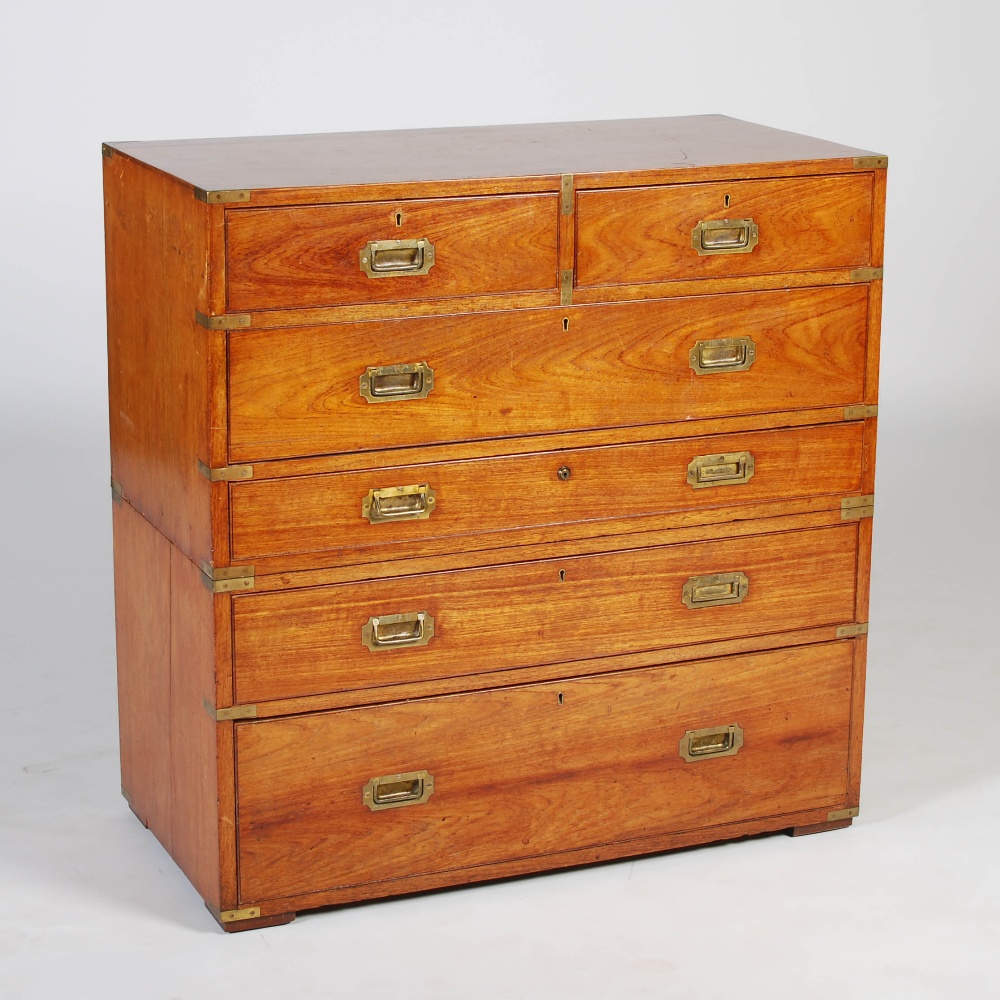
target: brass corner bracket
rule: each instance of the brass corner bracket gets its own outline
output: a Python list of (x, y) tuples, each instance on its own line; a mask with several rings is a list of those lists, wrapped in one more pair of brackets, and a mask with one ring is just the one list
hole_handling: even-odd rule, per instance
[(237, 189), (209, 191), (195, 186), (193, 190), (195, 198), (208, 204), (249, 203), (251, 199), (251, 192), (247, 189)]
[(841, 502), (841, 514), (842, 520), (856, 520), (873, 517), (874, 509), (874, 495), (864, 495), (864, 496), (844, 498)]
[(840, 820), (856, 818), (859, 814), (859, 807), (852, 807), (828, 812), (828, 822), (835, 822)]
[(844, 420), (854, 420), (875, 417), (878, 415), (878, 404), (861, 404), (849, 406), (844, 408)]
[(123, 500), (123, 493), (121, 485), (112, 477), (110, 481), (113, 502), (120, 504)]
[(888, 157), (885, 155), (872, 155), (868, 156), (853, 157), (853, 165), (855, 169), (886, 169), (888, 165)]
[(206, 587), (215, 594), (253, 589), (254, 585), (254, 566), (211, 567), (208, 563), (202, 562), (201, 567), (202, 580)]
[(869, 630), (869, 623), (861, 623), (859, 624), (848, 625), (837, 627), (836, 634), (836, 638), (850, 638), (868, 634)]
[(110, 159), (114, 157), (114, 149), (110, 145), (106, 143), (102, 143), (102, 153), (103, 157)]
[(210, 716), (216, 721), (231, 721), (257, 718), (257, 704), (241, 705), (218, 709), (205, 697), (202, 704)]
[(253, 475), (253, 465), (243, 465), (225, 466), (213, 469), (199, 459), (197, 463), (198, 471), (203, 477), (211, 482), (231, 482), (251, 479)]
[(195, 321), (206, 329), (215, 331), (224, 330), (245, 329), (251, 326), (251, 318), (250, 314), (237, 313), (214, 316), (209, 316), (195, 309)]
[(884, 267), (876, 267), (874, 268), (864, 268), (854, 269), (850, 271), (850, 280), (853, 282), (867, 282), (875, 280), (883, 280)]

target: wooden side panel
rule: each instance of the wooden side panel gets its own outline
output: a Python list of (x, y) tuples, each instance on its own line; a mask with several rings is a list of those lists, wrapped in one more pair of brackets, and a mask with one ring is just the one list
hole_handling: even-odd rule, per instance
[(170, 725), (170, 543), (125, 502), (113, 504), (113, 528), (119, 724), (122, 789), (139, 819), (152, 831), (168, 851), (172, 851)]
[[(531, 455), (399, 467), (380, 470), (232, 484), (232, 558), (244, 562), (271, 556), (312, 553), (314, 565), (328, 566), (342, 561), (346, 550), (372, 552), (372, 558), (410, 557), (451, 550), (468, 543), (469, 536), (496, 535), (495, 541), (475, 544), (505, 545), (503, 534), (518, 529), (632, 518), (682, 510), (703, 510), (791, 498), (859, 491), (861, 484), (863, 422), (599, 448), (583, 448)], [(361, 515), (361, 503), (371, 490), (427, 483), (436, 493), (429, 518), (372, 524)], [(744, 454), (754, 461), (754, 475), (746, 482), (695, 488), (688, 481), (688, 465), (698, 457)]]
[[(553, 194), (515, 196), (314, 206), (279, 210), (232, 209), (228, 214), (228, 304), (231, 311), (434, 298), (556, 288), (559, 198)], [(401, 274), (372, 279), (361, 269), (360, 253), (370, 241), (422, 239), (430, 240), (435, 250), (435, 262), (426, 274)]]
[[(560, 852), (610, 841), (619, 842), (820, 807), (836, 808), (846, 797), (852, 644), (836, 643), (741, 657), (366, 708), (237, 725), (241, 895), (244, 902)], [(362, 803), (362, 789), (372, 777), (426, 769), (434, 779), (434, 792), (425, 803), (373, 812)], [(736, 755), (686, 762), (678, 746), (687, 731), (733, 724), (744, 729), (744, 745)]]
[[(577, 203), (577, 283), (582, 286), (637, 283), (675, 279), (728, 277), (779, 272), (864, 267), (870, 262), (873, 186), (872, 174), (847, 175), (738, 181), (579, 192)], [(753, 219), (759, 229), (759, 243), (751, 252), (701, 255), (692, 247), (692, 231), (702, 220)]]
[(169, 696), (172, 818), (172, 856), (204, 898), (218, 909), (220, 905), (220, 859), (219, 789), (217, 766), (217, 723), (205, 706), (215, 706), (215, 650), (214, 595), (202, 584), (200, 570), (175, 548), (171, 548), (171, 617), (170, 621), (171, 681)]
[[(854, 621), (857, 526), (853, 523), (820, 529), (704, 542), (353, 584), (233, 597), (236, 698), (244, 703), (478, 673)], [(427, 645), (371, 652), (361, 642), (361, 630), (370, 617), (424, 611), (434, 616), (434, 636)], [(690, 577), (743, 571), (751, 580), (743, 603), (691, 609), (682, 602), (682, 589)]]
[[(230, 455), (238, 462), (523, 435), (860, 403), (864, 390), (864, 362), (868, 296), (865, 284), (549, 309), (232, 333), (230, 345)], [(371, 404), (360, 395), (359, 378), (369, 366), (412, 363), (426, 361), (435, 372), (434, 388), (425, 399)], [(750, 336), (756, 344), (756, 360), (747, 371), (697, 375), (690, 366), (690, 352), (698, 342), (735, 336)]]
[(112, 476), (122, 485), (124, 496), (158, 529), (193, 559), (212, 561), (212, 544), (209, 483), (197, 473), (197, 459), (211, 463), (211, 370), (218, 367), (218, 353), (225, 350), (224, 334), (211, 335), (194, 321), (195, 309), (208, 312), (209, 246), (209, 207), (196, 200), (189, 189), (127, 157), (104, 158), (110, 427)]

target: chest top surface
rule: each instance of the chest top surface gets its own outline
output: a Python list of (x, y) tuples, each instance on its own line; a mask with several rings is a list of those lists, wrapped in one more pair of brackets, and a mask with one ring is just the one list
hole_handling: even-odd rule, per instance
[(232, 188), (257, 190), (463, 180), (564, 174), (609, 174), (626, 171), (665, 171), (771, 163), (802, 163), (847, 159), (871, 154), (867, 151), (719, 115), (668, 118), (278, 136), (108, 143), (108, 147), (205, 190)]

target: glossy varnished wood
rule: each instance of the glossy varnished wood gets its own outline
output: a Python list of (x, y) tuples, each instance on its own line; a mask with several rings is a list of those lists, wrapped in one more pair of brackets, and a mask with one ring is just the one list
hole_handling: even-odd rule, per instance
[[(853, 615), (857, 546), (856, 523), (822, 529), (689, 544), (371, 582), (233, 598), (236, 699), (243, 703), (454, 676), (666, 647), (849, 621)], [(361, 643), (361, 629), (370, 617), (423, 611), (435, 617), (435, 635), (428, 645), (372, 653)], [(682, 588), (690, 577), (739, 571), (750, 577), (749, 593), (743, 603), (689, 610), (682, 602)]]
[[(230, 344), (230, 460), (240, 462), (466, 440), (859, 403), (864, 391), (867, 286), (845, 286), (546, 310), (413, 319), (312, 328), (234, 332)], [(425, 399), (371, 404), (360, 395), (358, 380), (368, 366), (427, 362), (435, 372), (434, 390)], [(748, 371), (697, 376), (690, 366), (690, 352), (697, 342), (738, 334), (754, 338), (758, 358)]]
[[(465, 295), (555, 289), (557, 282), (558, 199), (552, 194), (481, 198), (447, 199), (322, 206), (234, 212), (228, 217), (227, 264), (229, 310), (247, 310), (423, 299)], [(419, 239), (431, 240), (435, 249), (435, 263), (426, 274), (371, 278), (360, 268), (360, 254), (369, 241)]]
[[(232, 484), (232, 550), (234, 560), (254, 562), (269, 557), (311, 554), (315, 566), (336, 565), (351, 551), (358, 557), (382, 558), (423, 556), (473, 545), (478, 548), (508, 544), (503, 535), (516, 530), (585, 522), (608, 522), (606, 531), (611, 534), (619, 521), (679, 510), (699, 510), (815, 495), (857, 492), (861, 488), (862, 423), (853, 423), (598, 448), (567, 449), (549, 453), (388, 468), (372, 471)], [(372, 524), (361, 515), (361, 502), (371, 489), (427, 483), (436, 493), (432, 515), (426, 519)], [(688, 481), (688, 466), (696, 457), (743, 452), (753, 456), (755, 472), (748, 482), (695, 489)]]
[[(865, 268), (870, 261), (873, 187), (871, 174), (755, 180), (580, 192), (577, 202), (577, 285), (588, 286), (838, 268)], [(759, 228), (759, 242), (752, 252), (702, 256), (692, 246), (692, 231), (701, 221), (752, 218)]]
[[(237, 725), (241, 895), (246, 901), (509, 860), (820, 807), (841, 802), (845, 797), (851, 662), (850, 643), (821, 646), (429, 700)], [(362, 788), (372, 776), (426, 769), (434, 776), (434, 794), (421, 805), (372, 813), (362, 802)], [(678, 745), (687, 730), (731, 724), (742, 726), (746, 741), (738, 755), (689, 763), (679, 757)]]

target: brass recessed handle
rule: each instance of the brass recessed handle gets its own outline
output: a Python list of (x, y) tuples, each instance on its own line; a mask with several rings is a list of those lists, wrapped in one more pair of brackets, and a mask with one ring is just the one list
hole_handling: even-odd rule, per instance
[(425, 770), (416, 771), (372, 778), (364, 787), (362, 801), (370, 810), (375, 811), (425, 803), (434, 790), (434, 778)]
[(689, 353), (689, 365), (698, 375), (726, 372), (748, 371), (756, 359), (756, 344), (750, 337), (745, 337), (725, 338), (697, 342)]
[(744, 742), (744, 732), (738, 724), (729, 725), (686, 732), (679, 744), (679, 755), (685, 760), (689, 762), (718, 757), (731, 756), (738, 753)]
[(688, 466), (687, 481), (694, 488), (702, 488), (746, 484), (755, 473), (755, 463), (753, 455), (749, 451), (744, 452), (702, 456), (695, 457)]
[(401, 364), (386, 366), (370, 366), (359, 378), (359, 387), (360, 395), (371, 403), (387, 402), (426, 398), (434, 387), (434, 372), (424, 361), (410, 364)]
[(406, 486), (390, 487), (370, 490), (361, 503), (361, 514), (373, 524), (394, 521), (425, 519), (429, 518), (436, 504), (436, 492), (427, 484), (415, 484)]
[(682, 588), (682, 601), (689, 609), (696, 609), (741, 603), (748, 594), (749, 580), (743, 572), (733, 572), (689, 578)]
[(434, 618), (428, 613), (422, 611), (400, 614), (373, 616), (362, 626), (361, 635), (363, 645), (371, 651), (382, 651), (427, 645), (434, 636)]
[(426, 274), (435, 262), (434, 245), (425, 238), (416, 239), (369, 241), (359, 254), (361, 270), (371, 278)]
[(699, 255), (742, 253), (751, 253), (758, 243), (759, 235), (759, 228), (752, 218), (744, 219), (702, 220), (692, 230), (692, 245)]

